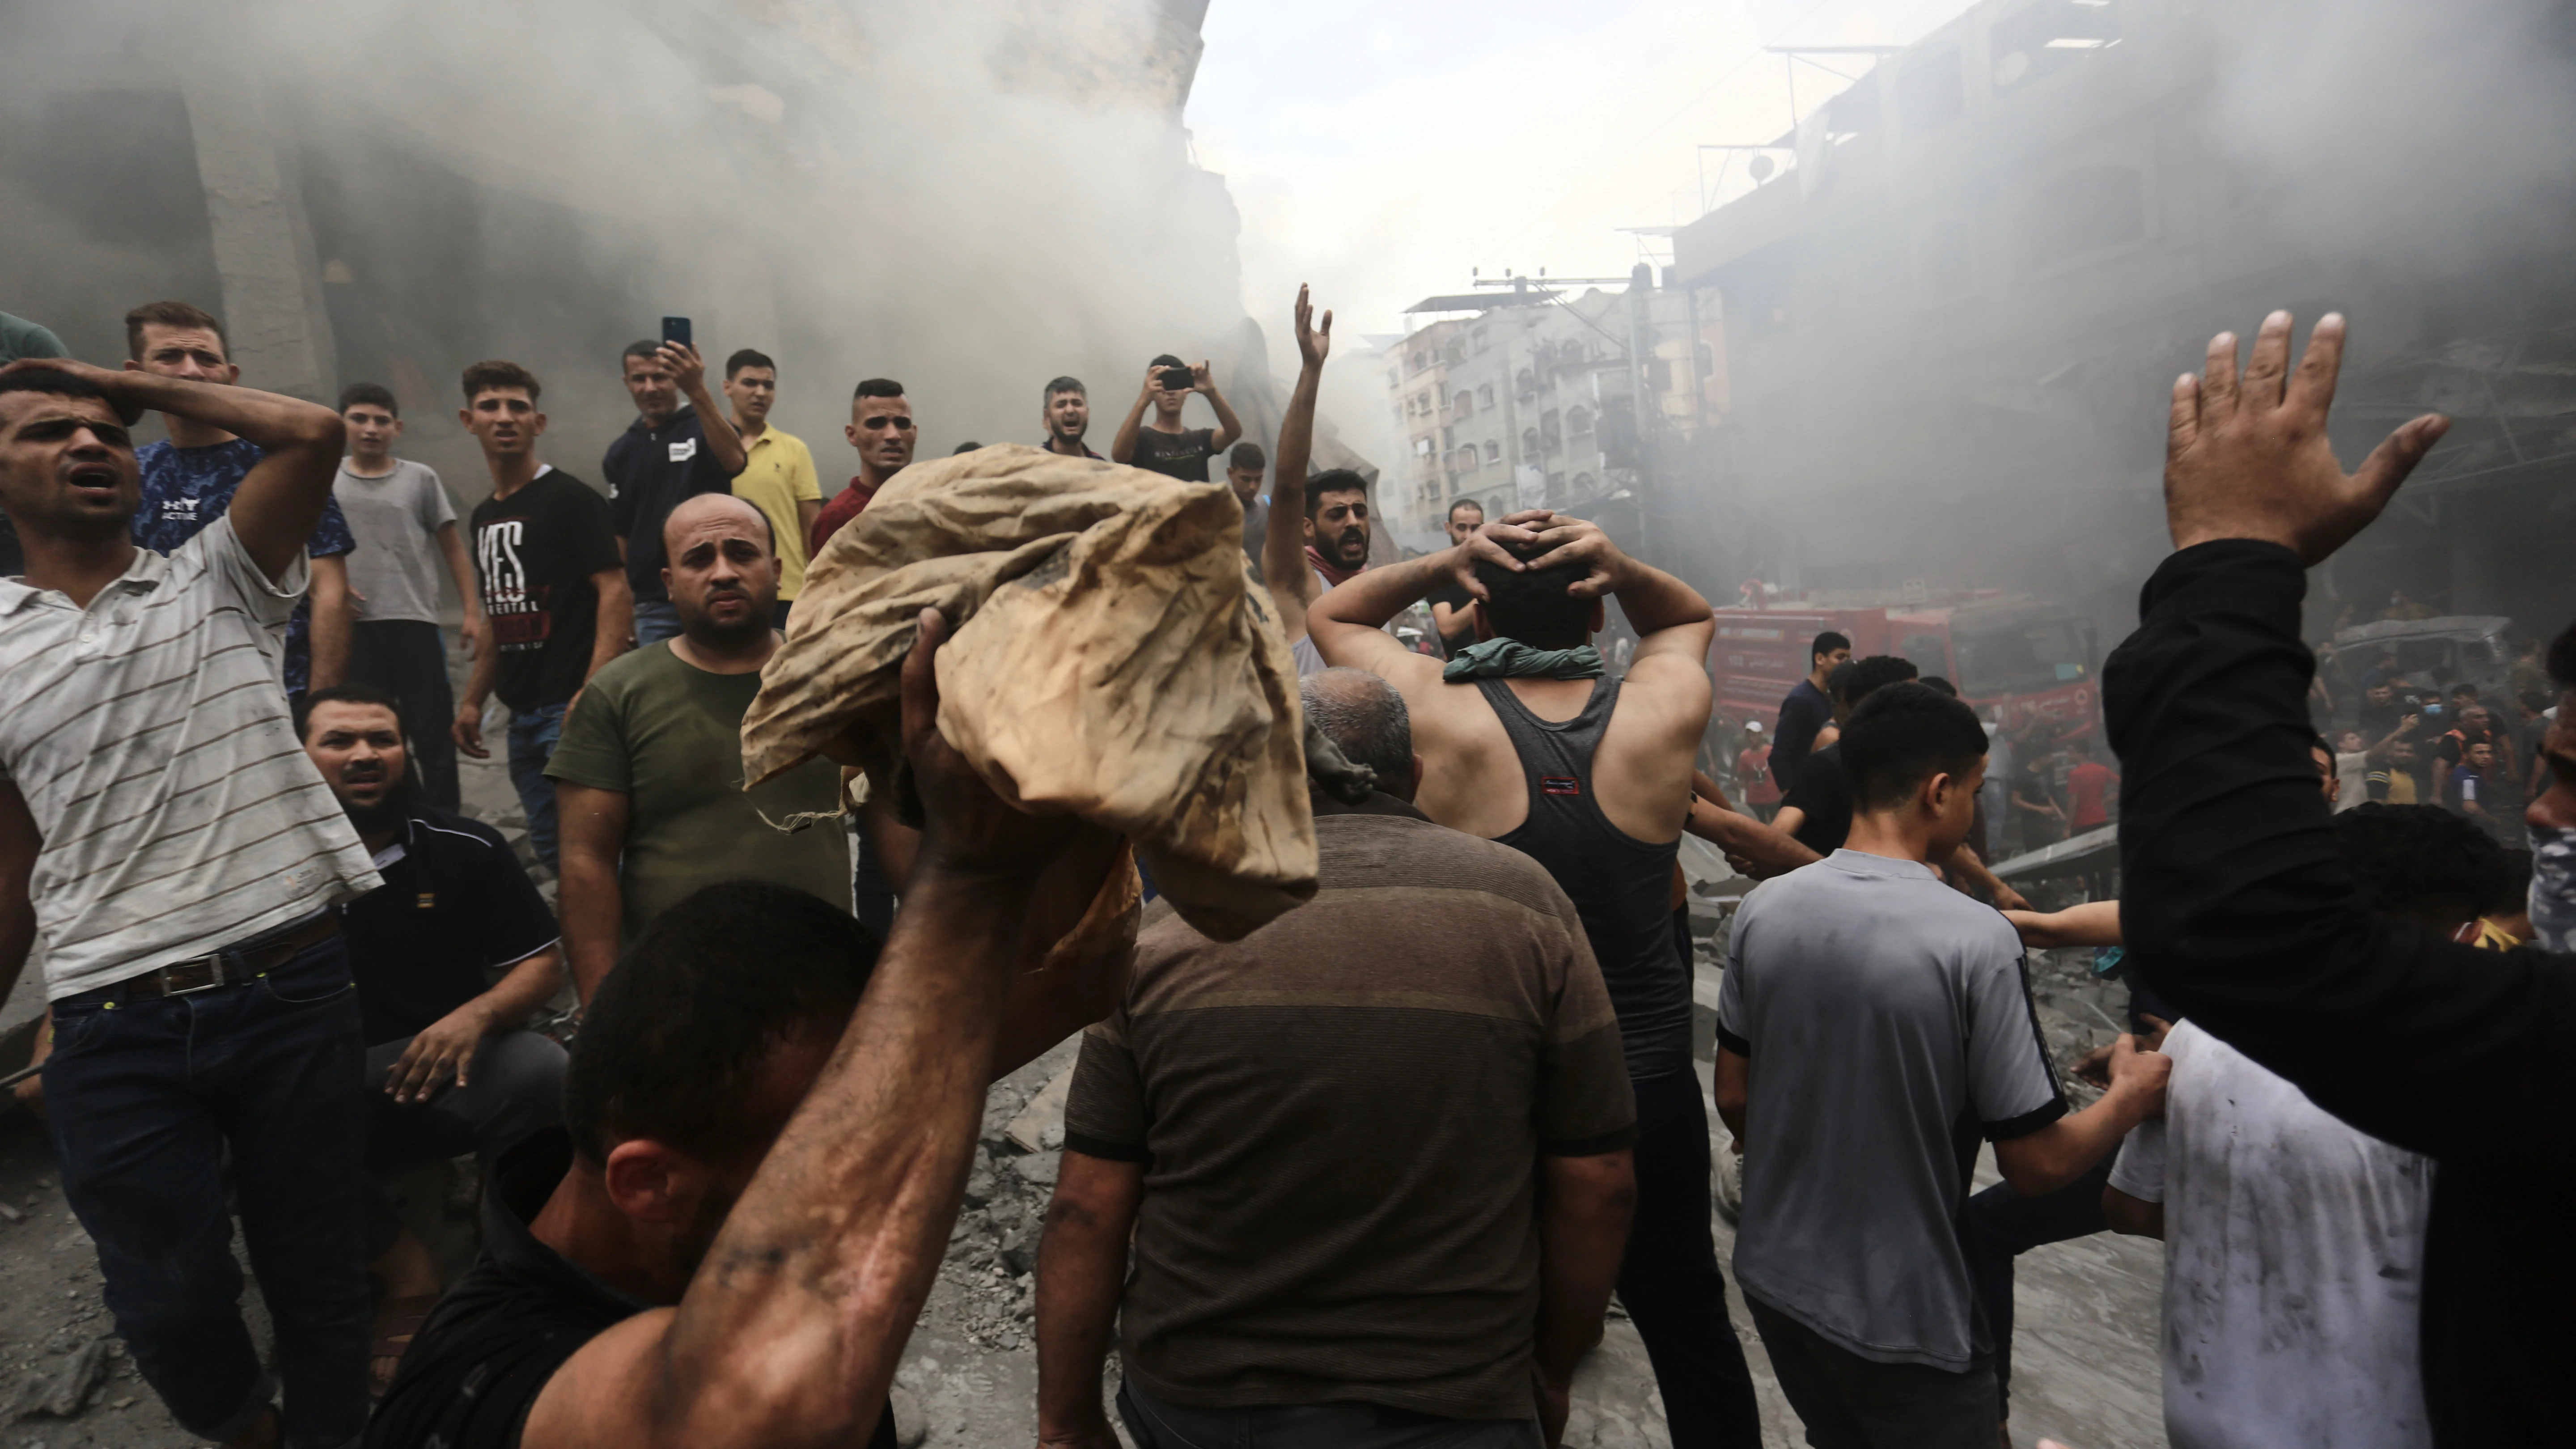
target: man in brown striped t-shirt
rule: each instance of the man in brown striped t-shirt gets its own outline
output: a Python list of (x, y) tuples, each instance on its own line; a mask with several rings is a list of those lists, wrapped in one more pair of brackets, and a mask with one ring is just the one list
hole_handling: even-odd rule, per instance
[(1098, 1389), (1113, 1315), (1121, 1322), (1121, 1416), (1140, 1446), (1241, 1442), (1391, 1449), (1397, 1445), (1536, 1446), (1561, 1429), (1573, 1361), (1596, 1340), (1628, 1228), (1634, 1110), (1615, 1016), (1573, 906), (1544, 870), (1520, 852), (1432, 824), (1408, 803), (1419, 770), (1401, 697), (1374, 675), (1332, 669), (1303, 682), (1307, 713), (1347, 757), (1376, 771), (1380, 790), (1355, 807), (1315, 789), (1321, 884), (1316, 898), (1234, 944), (1209, 942), (1161, 906), (1143, 929), (1125, 1005), (1086, 1036), (1071, 1090), (1062, 1169), (1040, 1254), (1038, 1294), (1041, 1434), (1049, 1444), (1113, 1445)]

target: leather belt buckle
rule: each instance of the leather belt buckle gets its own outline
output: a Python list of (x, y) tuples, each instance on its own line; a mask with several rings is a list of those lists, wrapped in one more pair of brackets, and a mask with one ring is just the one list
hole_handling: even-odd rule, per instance
[[(166, 966), (158, 973), (163, 996), (183, 996), (218, 988), (229, 983), (225, 972), (222, 952), (213, 952)], [(208, 971), (207, 979), (197, 984), (183, 986), (176, 983), (173, 975), (202, 966)]]

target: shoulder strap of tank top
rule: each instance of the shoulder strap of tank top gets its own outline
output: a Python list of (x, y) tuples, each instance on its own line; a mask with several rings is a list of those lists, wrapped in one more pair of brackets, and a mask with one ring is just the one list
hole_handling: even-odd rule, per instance
[(1619, 687), (1618, 681), (1605, 677), (1593, 680), (1594, 688), (1583, 710), (1566, 722), (1550, 722), (1539, 717), (1500, 679), (1478, 679), (1475, 684), (1495, 712), (1525, 767), (1536, 777), (1571, 776), (1589, 793), (1590, 765), (1614, 707)]

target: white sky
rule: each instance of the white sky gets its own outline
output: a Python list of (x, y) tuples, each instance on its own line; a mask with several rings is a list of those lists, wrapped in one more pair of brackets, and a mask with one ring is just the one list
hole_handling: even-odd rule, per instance
[[(1638, 0), (1585, 7), (1493, 0), (1213, 0), (1202, 29), (1206, 45), (1187, 115), (1200, 165), (1224, 175), (1244, 219), (1241, 245), (1247, 308), (1274, 338), (1284, 336), (1296, 284), (1311, 281), (1341, 336), (1405, 331), (1401, 308), (1431, 293), (1467, 291), (1470, 268), (1623, 278), (1642, 253), (1620, 226), (1675, 225), (1697, 215), (1695, 143), (1767, 142), (1790, 127), (1790, 83), (1783, 57), (1763, 54), (1764, 45), (1906, 44), (1968, 7), (1969, 0)], [(1844, 84), (1804, 62), (1794, 80), (1801, 115)], [(1823, 56), (1818, 62), (1856, 76), (1868, 57)], [(1727, 172), (1726, 195), (1747, 185), (1741, 155)], [(1669, 246), (1657, 238), (1652, 261), (1668, 260)], [(1705, 155), (1712, 181), (1724, 157)]]

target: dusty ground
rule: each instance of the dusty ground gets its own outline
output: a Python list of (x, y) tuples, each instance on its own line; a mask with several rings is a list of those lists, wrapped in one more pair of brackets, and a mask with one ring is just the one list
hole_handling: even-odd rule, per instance
[[(1035, 1352), (1030, 1338), (1035, 1235), (1061, 1137), (1045, 1135), (1046, 1103), (1021, 1123), (1031, 1142), (1012, 1141), (1010, 1127), (1073, 1058), (1071, 1042), (993, 1087), (967, 1209), (898, 1378), (897, 1416), (906, 1445), (1025, 1445), (1034, 1442)], [(44, 1130), (23, 1113), (0, 1116), (0, 1348), (0, 1449), (158, 1449), (190, 1443), (116, 1348), (100, 1298), (94, 1252), (63, 1204)], [(2156, 1243), (2106, 1236), (2034, 1251), (2020, 1260), (2014, 1442), (2026, 1448), (2045, 1435), (2084, 1449), (2147, 1449), (2163, 1445), (2156, 1352), (2161, 1259)], [(1660, 1405), (1639, 1339), (1615, 1308), (1602, 1345), (1580, 1372), (1568, 1442), (1580, 1449), (1667, 1449)], [(2125, 999), (2119, 987), (2095, 984), (2076, 951), (2034, 960), (2034, 982), (2043, 1027), (2061, 1064), (2108, 1038)], [(498, 757), (490, 763), (463, 761), (467, 810), (522, 839), (525, 825)], [(1766, 1444), (1786, 1446), (1803, 1442), (1737, 1296), (1729, 1300), (1763, 1397)], [(441, 1234), (452, 1258), (466, 1253), (471, 1216), (434, 1180), (411, 1183), (413, 1221)], [(42, 1003), (32, 975), (0, 1012), (0, 1029), (32, 1014)], [(245, 1297), (255, 1334), (267, 1341), (255, 1283)], [(1732, 1233), (1716, 1221), (1721, 1262), (1732, 1249)], [(1702, 1000), (1712, 999), (1713, 973), (1702, 971)], [(1995, 1180), (1990, 1161), (1981, 1165), (1980, 1185)]]

